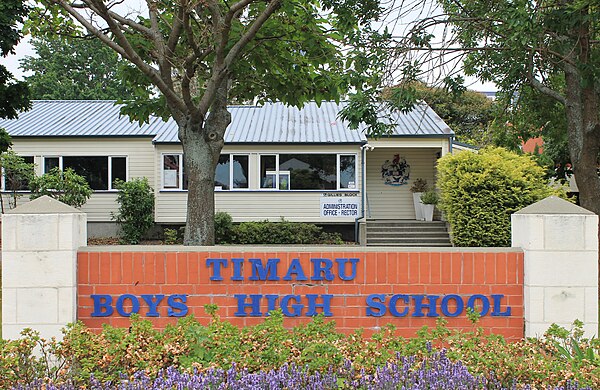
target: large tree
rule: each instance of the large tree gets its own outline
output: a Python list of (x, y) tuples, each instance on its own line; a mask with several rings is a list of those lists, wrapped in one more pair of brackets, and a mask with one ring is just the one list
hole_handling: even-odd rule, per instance
[(493, 135), (490, 126), (497, 112), (497, 108), (494, 101), (489, 99), (482, 93), (470, 90), (461, 91), (460, 93), (453, 93), (447, 89), (436, 86), (429, 86), (424, 83), (415, 83), (415, 94), (417, 99), (424, 100), (450, 127), (454, 132), (458, 141), (467, 143), (478, 146), (487, 146), (493, 144)]
[[(27, 8), (22, 0), (3, 0), (0, 4), (0, 56), (5, 57), (9, 54), (14, 52), (14, 48), (22, 37), (21, 30), (18, 25), (22, 23), (28, 12)], [(19, 111), (27, 109), (30, 105), (28, 91), (26, 83), (14, 80), (13, 76), (4, 65), (0, 64), (0, 118), (4, 118), (13, 119), (17, 117)]]
[[(600, 5), (597, 1), (585, 0), (510, 1), (506, 0), (440, 0), (445, 13), (442, 18), (451, 24), (460, 47), (468, 51), (465, 64), (467, 71), (483, 80), (496, 82), (508, 97), (515, 98), (526, 86), (564, 106), (570, 156), (575, 169), (580, 195), (580, 205), (600, 215), (600, 179), (596, 171), (600, 149), (600, 16)], [(557, 78), (564, 79), (564, 84), (554, 82)]]
[[(227, 107), (230, 101), (263, 100), (273, 99), (297, 106), (313, 98), (318, 102), (326, 99), (337, 100), (352, 84), (353, 70), (361, 70), (369, 66), (371, 58), (360, 51), (354, 52), (351, 44), (359, 46), (364, 29), (379, 12), (378, 1), (336, 0), (146, 0), (140, 12), (134, 12), (121, 1), (83, 0), (40, 0), (41, 6), (31, 16), (30, 30), (36, 34), (79, 34), (79, 26), (131, 63), (137, 70), (129, 72), (128, 79), (138, 84), (136, 99), (124, 111), (143, 121), (150, 114), (173, 117), (179, 127), (179, 136), (184, 152), (184, 166), (189, 180), (186, 224), (184, 245), (212, 245), (214, 241), (214, 173), (224, 141), (225, 130), (232, 119)], [(367, 77), (356, 79), (358, 84), (368, 81)]]
[[(460, 69), (484, 82), (494, 82), (500, 89), (509, 111), (515, 108), (510, 106), (533, 90), (564, 107), (564, 111), (570, 158), (575, 170), (582, 206), (600, 215), (600, 178), (596, 172), (600, 149), (600, 19), (600, 4), (593, 0), (439, 0), (415, 3), (412, 14), (400, 14), (405, 17), (412, 16), (416, 18), (409, 22), (407, 31), (395, 36), (396, 58), (389, 71), (403, 79), (392, 94), (377, 95), (376, 91), (358, 91), (342, 115), (353, 122), (362, 120), (370, 127), (385, 133), (386, 127), (380, 124), (373, 103), (373, 96), (388, 105), (404, 109), (415, 103), (417, 96), (413, 83), (426, 73), (439, 75), (448, 89), (453, 91), (460, 90), (462, 78), (456, 76)], [(437, 2), (441, 8), (432, 7)]]
[(36, 56), (27, 56), (21, 60), (20, 67), (24, 72), (32, 72), (31, 76), (25, 77), (25, 81), (29, 84), (30, 94), (33, 99), (46, 100), (106, 100), (129, 99), (134, 96), (133, 89), (123, 82), (120, 73), (126, 65), (119, 57), (117, 53), (95, 38), (87, 39), (64, 37), (42, 37), (31, 41)]

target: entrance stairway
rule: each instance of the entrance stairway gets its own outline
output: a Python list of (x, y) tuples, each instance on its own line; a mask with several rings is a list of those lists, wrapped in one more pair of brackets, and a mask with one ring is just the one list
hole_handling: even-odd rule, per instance
[(445, 222), (439, 221), (434, 221), (430, 222), (410, 220), (400, 220), (378, 219), (380, 220), (369, 219), (366, 225), (366, 246), (390, 246), (413, 247), (451, 247), (450, 237)]

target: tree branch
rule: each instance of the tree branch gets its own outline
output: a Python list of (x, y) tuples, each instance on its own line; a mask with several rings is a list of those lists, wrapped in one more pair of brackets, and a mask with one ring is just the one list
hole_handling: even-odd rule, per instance
[(263, 11), (255, 20), (250, 27), (234, 45), (225, 58), (224, 64), (228, 68), (237, 58), (246, 45), (253, 39), (260, 29), (273, 13), (278, 9), (282, 2), (282, 0), (272, 0)]

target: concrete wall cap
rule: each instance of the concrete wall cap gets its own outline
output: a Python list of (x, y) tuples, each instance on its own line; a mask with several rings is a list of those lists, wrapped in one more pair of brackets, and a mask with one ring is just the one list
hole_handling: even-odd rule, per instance
[(542, 214), (549, 215), (559, 214), (582, 215), (595, 215), (594, 213), (588, 210), (555, 196), (551, 196), (528, 206), (513, 214), (522, 215)]
[(26, 203), (6, 212), (8, 214), (79, 214), (83, 213), (82, 211), (59, 201), (46, 195)]

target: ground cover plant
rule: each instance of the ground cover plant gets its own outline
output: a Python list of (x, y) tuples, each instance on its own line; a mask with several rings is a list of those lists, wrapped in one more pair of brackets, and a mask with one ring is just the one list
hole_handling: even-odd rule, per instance
[[(25, 332), (21, 340), (0, 342), (0, 388), (31, 389), (72, 389), (82, 387), (96, 389), (169, 389), (173, 388), (298, 389), (383, 389), (387, 388), (478, 389), (522, 388), (589, 389), (600, 388), (600, 345), (596, 339), (588, 340), (583, 337), (580, 323), (575, 323), (572, 331), (553, 326), (544, 338), (509, 343), (500, 336), (486, 335), (475, 326), (471, 332), (450, 331), (441, 319), (435, 328), (423, 328), (411, 339), (396, 338), (393, 326), (388, 326), (368, 338), (360, 331), (347, 335), (336, 332), (334, 323), (317, 316), (312, 322), (290, 330), (283, 327), (283, 314), (274, 311), (262, 324), (241, 329), (219, 319), (216, 308), (209, 307), (212, 317), (210, 323), (203, 325), (191, 317), (182, 319), (177, 325), (159, 331), (146, 321), (133, 316), (130, 328), (105, 327), (101, 333), (93, 333), (79, 322), (65, 329), (64, 341), (59, 343), (40, 339), (33, 331)], [(34, 348), (38, 348), (44, 353), (33, 355)]]

